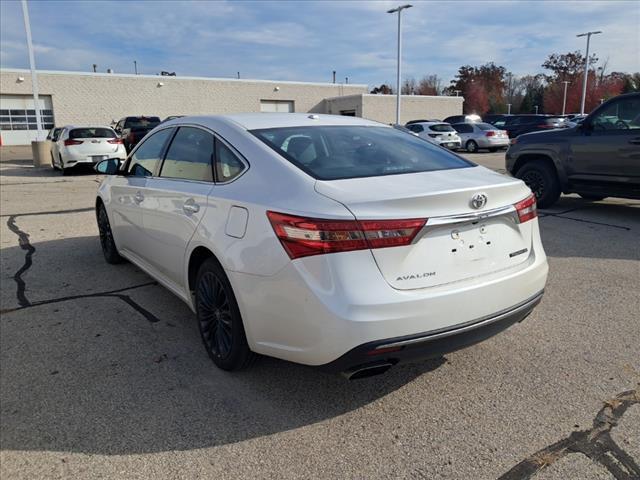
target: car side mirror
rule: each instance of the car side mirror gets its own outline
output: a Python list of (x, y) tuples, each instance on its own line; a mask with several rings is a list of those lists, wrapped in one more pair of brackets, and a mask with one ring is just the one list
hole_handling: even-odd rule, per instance
[(94, 169), (98, 173), (109, 175), (113, 175), (117, 173), (120, 168), (121, 163), (120, 159), (116, 158), (112, 158), (103, 160), (96, 164)]

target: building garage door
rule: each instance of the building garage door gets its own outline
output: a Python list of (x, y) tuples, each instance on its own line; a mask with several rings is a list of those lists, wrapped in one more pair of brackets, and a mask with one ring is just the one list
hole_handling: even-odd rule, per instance
[[(32, 140), (36, 140), (37, 128), (33, 97), (28, 95), (6, 95), (4, 94), (0, 96), (0, 133), (3, 145), (26, 145), (30, 144)], [(41, 114), (41, 119), (45, 132), (53, 127), (54, 123), (54, 119), (51, 96), (39, 96), (39, 106)]]
[(261, 100), (260, 102), (261, 112), (271, 112), (290, 113), (294, 112), (294, 101), (268, 100)]

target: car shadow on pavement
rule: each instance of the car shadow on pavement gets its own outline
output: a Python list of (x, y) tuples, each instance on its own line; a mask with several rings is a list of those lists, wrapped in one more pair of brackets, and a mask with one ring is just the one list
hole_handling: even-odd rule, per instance
[[(0, 441), (3, 449), (14, 450), (79, 452), (110, 455), (196, 449), (237, 442), (315, 424), (323, 431), (339, 418), (395, 392), (419, 376), (442, 366), (445, 358), (394, 367), (382, 376), (352, 381), (308, 367), (261, 356), (251, 369), (231, 374), (217, 369), (206, 355), (197, 331), (194, 315), (185, 304), (130, 265), (104, 265), (94, 236), (35, 243), (34, 266), (24, 276), (32, 305), (25, 308), (6, 307), (0, 320), (0, 415), (2, 422)], [(3, 256), (17, 266), (25, 252), (17, 247), (3, 248)], [(86, 252), (60, 263), (60, 255), (69, 250)], [(68, 286), (63, 289), (46, 288), (66, 278)], [(93, 277), (73, 281), (86, 268)], [(28, 278), (39, 273), (50, 272), (44, 279)], [(3, 289), (12, 289), (11, 281), (3, 282)], [(373, 425), (362, 425), (363, 430), (377, 428)]]

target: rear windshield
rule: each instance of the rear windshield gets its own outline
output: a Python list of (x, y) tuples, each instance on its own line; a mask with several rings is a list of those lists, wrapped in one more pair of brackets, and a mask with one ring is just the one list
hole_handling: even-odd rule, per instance
[(331, 180), (400, 174), (473, 167), (473, 163), (463, 159), (438, 146), (434, 145), (419, 138), (388, 127), (348, 126), (315, 126), (311, 127), (293, 127), (255, 130), (251, 132), (275, 151), (316, 179)]
[(116, 136), (115, 132), (109, 128), (76, 128), (69, 131), (69, 139), (82, 138), (115, 138)]
[(485, 130), (483, 131), (490, 130), (494, 130), (495, 128), (496, 127), (492, 125), (487, 123), (475, 123), (475, 125), (481, 130)]
[(139, 117), (137, 118), (128, 118), (125, 122), (124, 128), (153, 128), (161, 123), (159, 117)]
[(455, 130), (450, 125), (446, 123), (442, 123), (442, 124), (429, 125), (428, 128), (433, 131), (440, 132), (450, 132)]

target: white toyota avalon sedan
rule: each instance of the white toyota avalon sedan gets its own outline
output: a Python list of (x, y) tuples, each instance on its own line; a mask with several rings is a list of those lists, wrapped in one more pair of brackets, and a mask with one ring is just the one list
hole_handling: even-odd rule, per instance
[(105, 159), (96, 169), (109, 175), (97, 190), (96, 211), (103, 252), (108, 263), (130, 260), (187, 303), (195, 313), (206, 351), (218, 367), (232, 371), (247, 365), (257, 353), (344, 373), (352, 379), (380, 373), (399, 362), (432, 357), (481, 341), (524, 319), (541, 300), (548, 268), (539, 233), (535, 199), (524, 182), (480, 167), (450, 152), (388, 126), (358, 118), (307, 114), (243, 114), (224, 116), (185, 117), (160, 124), (136, 147), (124, 163)]

